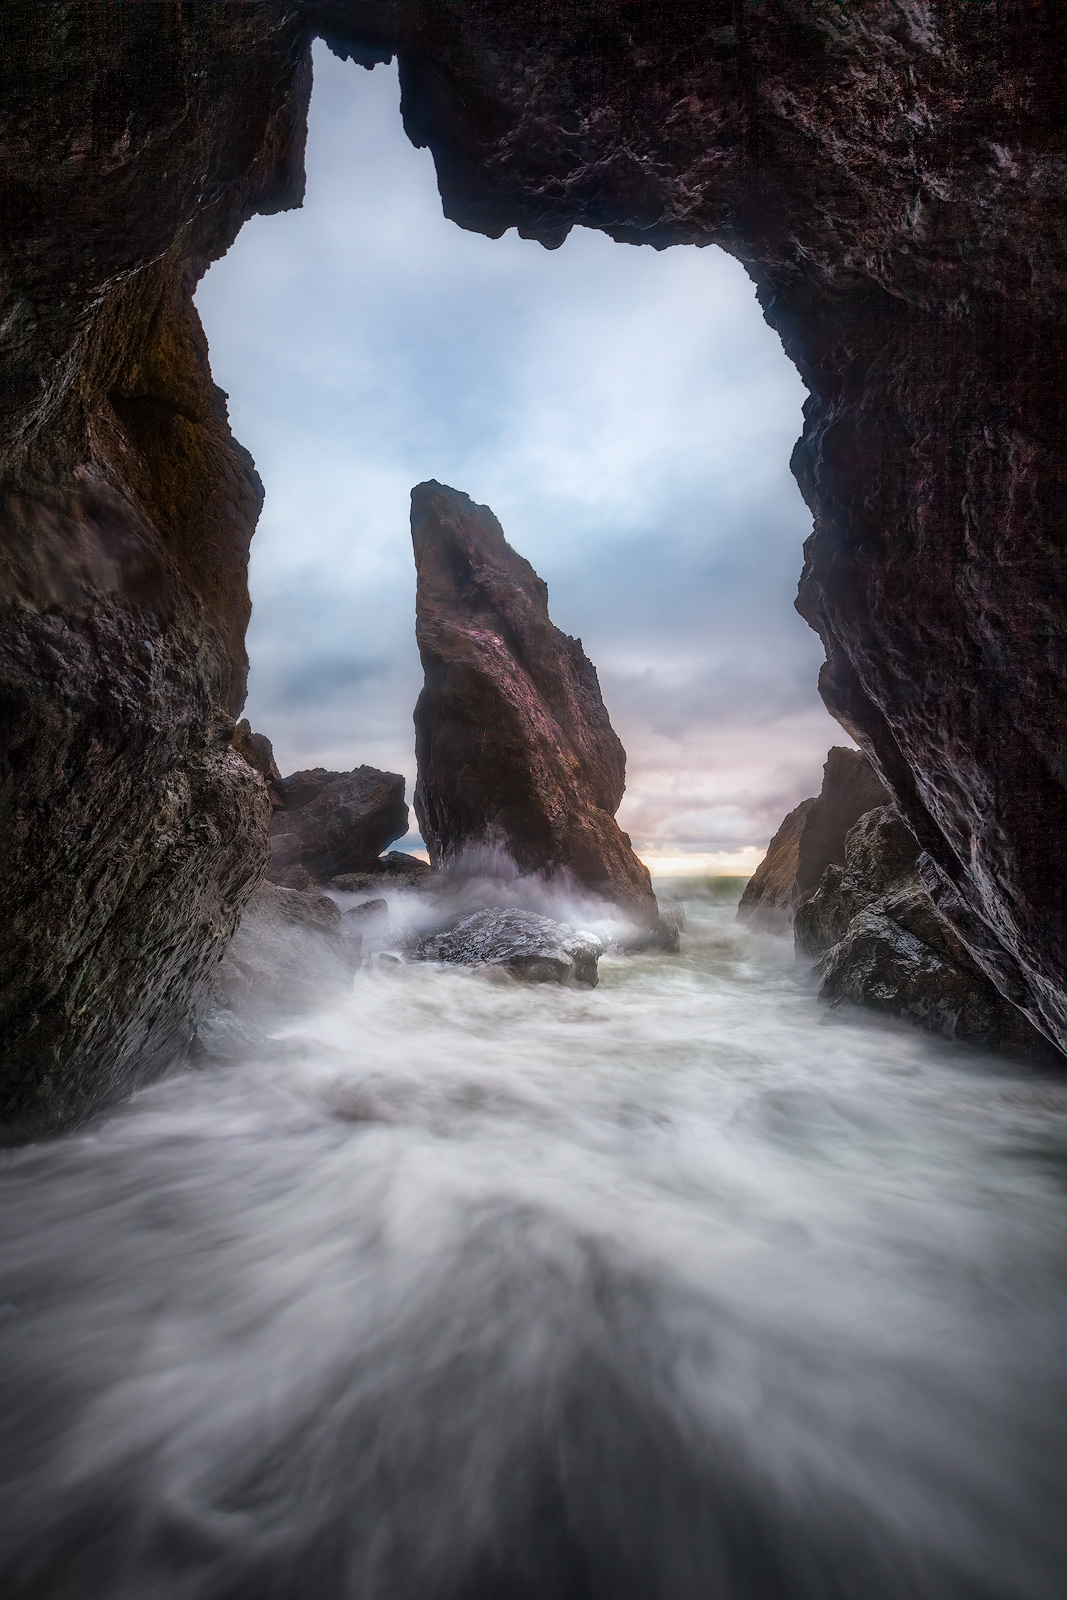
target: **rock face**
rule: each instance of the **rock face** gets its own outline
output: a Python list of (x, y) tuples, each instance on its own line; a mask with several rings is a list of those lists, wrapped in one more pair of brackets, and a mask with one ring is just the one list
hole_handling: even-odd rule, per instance
[(549, 621), (546, 584), (508, 544), (493, 513), (456, 490), (429, 481), (412, 492), (412, 536), (418, 577), (416, 635), (426, 679), (415, 713), (418, 778), (413, 805), (434, 866), (449, 868), (472, 849), (503, 849), (521, 871), (561, 877), (615, 905), (644, 927), (659, 928), (659, 914), (649, 875), (613, 817), (624, 791), (625, 753), (610, 724), (594, 668), (580, 645)]
[(1046, 0), (977, 5), (710, 0), (698, 6), (598, 0), (572, 7), (395, 0), (312, 4), (112, 6), (8, 0), (0, 18), (0, 179), (4, 194), (0, 305), (0, 686), (6, 742), (0, 784), (0, 1026), (4, 1116), (53, 1124), (166, 1067), (204, 1005), (210, 970), (262, 868), (265, 793), (229, 748), (244, 696), (247, 549), (261, 493), (250, 459), (232, 439), (191, 298), (197, 280), (249, 217), (300, 203), (312, 33), (365, 65), (399, 54), (405, 124), (414, 143), (432, 148), (446, 214), (492, 237), (511, 227), (553, 246), (577, 223), (634, 244), (721, 244), (743, 263), (810, 392), (794, 467), (814, 517), (799, 605), (826, 645), (823, 698), (870, 757), (930, 860), (931, 897), (995, 985), (1062, 1045), (1067, 1035), (1067, 778), (1064, 371), (1067, 367), (1063, 8)]
[(283, 780), (275, 759), (271, 742), (266, 736), (253, 731), (247, 718), (238, 723), (232, 746), (242, 758), (263, 777), (273, 811), (284, 808), (286, 803), (281, 787)]
[(846, 1001), (910, 1020), (941, 1035), (996, 1049), (1040, 1056), (1052, 1055), (1048, 1043), (985, 977), (949, 924), (936, 909), (921, 880), (920, 848), (912, 833), (892, 807), (882, 807), (863, 815), (847, 835), (844, 864), (827, 866), (816, 894), (797, 908), (794, 922), (798, 950), (819, 957), (815, 969), (821, 981), (820, 997), (836, 1003)]
[(844, 863), (846, 839), (850, 829), (864, 813), (887, 802), (888, 795), (863, 752), (836, 746), (829, 751), (819, 796), (805, 801), (789, 813), (768, 847), (767, 855), (747, 885), (738, 906), (738, 918), (773, 932), (785, 932), (792, 925), (795, 909), (816, 890), (828, 865)]
[(285, 807), (274, 812), (270, 824), (271, 857), (267, 875), (274, 882), (298, 889), (344, 874), (374, 872), (382, 849), (407, 832), (409, 814), (404, 799), (404, 777), (362, 765), (349, 773), (337, 773), (318, 768), (292, 774), (277, 785)]
[(784, 933), (791, 927), (797, 900), (797, 871), (800, 841), (808, 815), (817, 802), (815, 796), (804, 800), (788, 814), (771, 840), (764, 858), (746, 885), (739, 902), (737, 917), (769, 932)]
[(0, 18), (0, 187), (5, 195), (0, 286), (0, 880), (4, 912), (0, 941), (0, 1118), (9, 1136), (64, 1125), (180, 1062), (208, 1000), (214, 968), (266, 863), (269, 805), (262, 781), (230, 747), (244, 696), (247, 550), (263, 494), (250, 457), (232, 438), (191, 296), (200, 275), (253, 213), (299, 204), (309, 69), (299, 26), (257, 9), (204, 13), (60, 5), (52, 12), (14, 3)]
[(845, 747), (834, 747), (828, 752), (820, 793), (808, 814), (798, 845), (796, 890), (798, 903), (808, 898), (818, 886), (827, 867), (844, 864), (847, 837), (854, 824), (867, 812), (888, 802), (889, 796), (863, 752)]
[(523, 910), (489, 908), (470, 913), (447, 929), (417, 941), (411, 951), (417, 959), (473, 966), (496, 966), (527, 982), (571, 983), (594, 988), (598, 981), (598, 960), (603, 948), (599, 939), (590, 933), (578, 932), (545, 916)]

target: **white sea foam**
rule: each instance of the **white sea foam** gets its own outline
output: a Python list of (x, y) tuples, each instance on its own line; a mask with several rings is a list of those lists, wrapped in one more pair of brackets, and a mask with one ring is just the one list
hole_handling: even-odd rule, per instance
[(148, 1092), (84, 1133), (4, 1156), (0, 1335), (0, 1571), (7, 1596), (68, 1600), (652, 1600), (1059, 1600), (1065, 1553), (1063, 1537), (1066, 1086), (889, 1024), (828, 1016), (784, 943), (735, 925), (732, 906), (691, 887), (682, 956), (604, 957), (596, 991), (524, 986), (501, 974), (369, 964), (344, 1003), (289, 1025), (269, 1057), (184, 1075)]

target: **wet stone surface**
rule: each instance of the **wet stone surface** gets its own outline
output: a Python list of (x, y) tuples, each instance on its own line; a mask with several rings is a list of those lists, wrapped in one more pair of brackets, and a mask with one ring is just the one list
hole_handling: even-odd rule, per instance
[(474, 966), (489, 965), (505, 968), (515, 976), (529, 982), (571, 983), (594, 988), (598, 981), (598, 961), (604, 947), (597, 936), (538, 914), (517, 910), (486, 909), (465, 916), (448, 928), (413, 941), (407, 952), (410, 959)]

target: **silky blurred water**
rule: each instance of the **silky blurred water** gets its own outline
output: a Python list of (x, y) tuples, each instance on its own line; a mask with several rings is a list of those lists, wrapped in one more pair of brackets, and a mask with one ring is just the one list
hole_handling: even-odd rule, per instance
[(737, 926), (731, 902), (691, 886), (682, 954), (604, 958), (596, 991), (529, 986), (483, 972), (369, 965), (343, 1002), (284, 1028), (265, 1058), (187, 1073), (147, 1092), (81, 1134), (3, 1155), (0, 1308), (0, 1576), (6, 1596), (74, 1600), (730, 1600), (1059, 1600), (1067, 1587), (1064, 1534), (1067, 1084), (879, 1021), (826, 1013), (786, 943)]

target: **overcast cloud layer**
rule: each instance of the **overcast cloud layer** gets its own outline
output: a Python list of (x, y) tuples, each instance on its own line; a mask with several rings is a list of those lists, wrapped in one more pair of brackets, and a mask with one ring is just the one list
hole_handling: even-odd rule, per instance
[(493, 507), (512, 543), (548, 582), (553, 621), (585, 642), (628, 757), (628, 790), (619, 817), (647, 858), (687, 856), (751, 868), (786, 809), (817, 789), (828, 745), (849, 742), (815, 693), (822, 648), (792, 607), (810, 519), (787, 467), (805, 391), (762, 317), (743, 269), (719, 250), (631, 248), (580, 228), (554, 253), (510, 233), (497, 242), (464, 232), (442, 217), (431, 155), (410, 146), (401, 128), (396, 70), (342, 64), (317, 44), (304, 210), (251, 221), (197, 291), (216, 379), (229, 393), (233, 431), (255, 456), (268, 496), (252, 552), (249, 719), (272, 738), (281, 767), (377, 765), (414, 778), (412, 711), (422, 680), (413, 635), (414, 577), (408, 522), (409, 489), (434, 477)]

